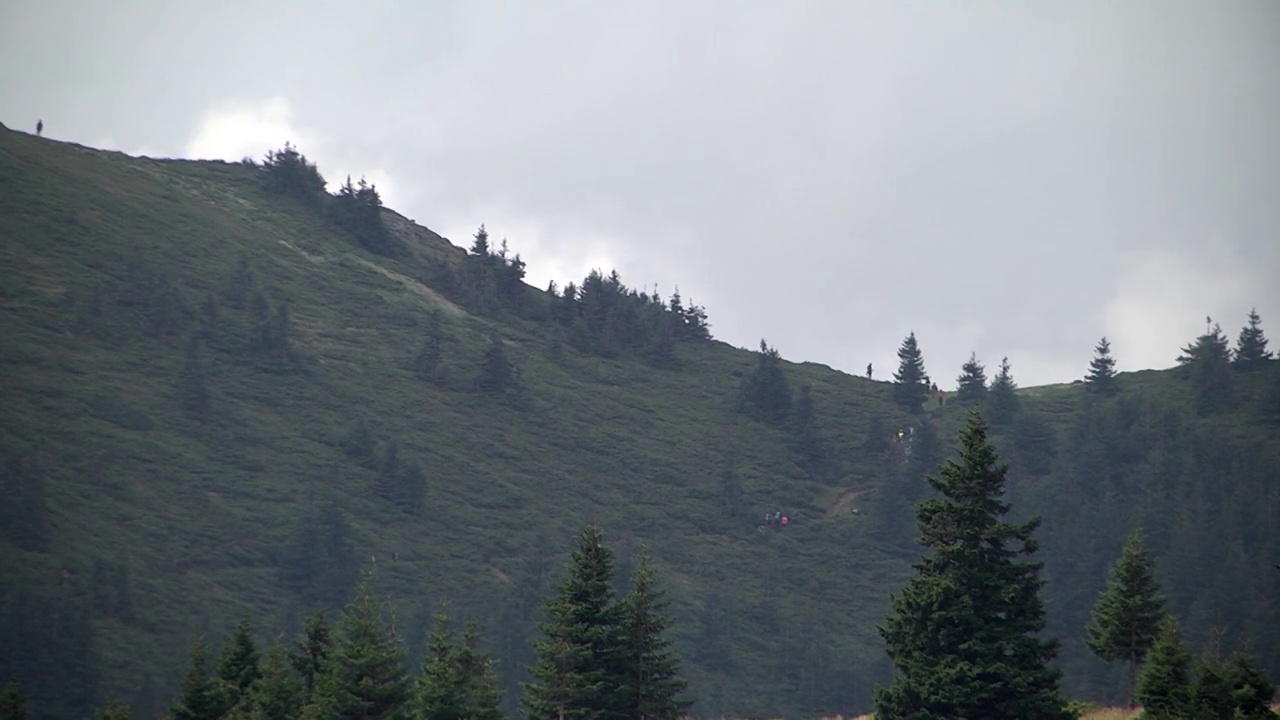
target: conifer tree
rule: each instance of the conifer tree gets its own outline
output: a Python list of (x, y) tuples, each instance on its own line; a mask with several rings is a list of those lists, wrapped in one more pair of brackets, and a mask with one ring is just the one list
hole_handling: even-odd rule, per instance
[(1261, 320), (1255, 308), (1251, 310), (1248, 316), (1248, 325), (1242, 328), (1238, 338), (1234, 361), (1237, 366), (1248, 368), (1257, 367), (1272, 359), (1272, 353), (1266, 349), (1268, 343), (1260, 326)]
[(1197, 413), (1202, 416), (1224, 409), (1231, 404), (1231, 352), (1228, 339), (1216, 322), (1208, 331), (1187, 347), (1182, 348), (1182, 353), (1178, 358), (1179, 365), (1189, 371), (1193, 394)]
[(436, 616), (428, 651), (415, 691), (415, 720), (501, 720), (505, 717), (500, 707), (502, 698), (491, 656), (479, 649), (479, 631), (474, 621), (467, 622), (461, 642), (455, 646), (447, 615), (440, 611)]
[(498, 679), (493, 658), (479, 648), (479, 628), (473, 619), (464, 626), (461, 645), (455, 650), (454, 659), (461, 682), (461, 694), (465, 720), (503, 720), (506, 714), (501, 710), (502, 694), (498, 685)]
[(613, 554), (603, 543), (603, 535), (598, 525), (591, 523), (580, 533), (577, 547), (572, 551), (568, 578), (556, 586), (554, 594), (546, 603), (549, 620), (540, 624), (543, 637), (534, 642), (537, 660), (530, 670), (533, 680), (525, 684), (522, 704), (528, 720), (599, 720), (623, 715), (628, 704), (622, 692), (624, 675), (620, 662), (625, 645), (621, 626), (622, 608), (615, 600), (611, 585)]
[(311, 702), (302, 715), (307, 720), (387, 720), (399, 718), (411, 696), (412, 683), (403, 666), (404, 650), (391, 628), (384, 626), (382, 616), (370, 591), (371, 574), (366, 572), (356, 590), (355, 597), (344, 610), (333, 645), (316, 680)]
[(904, 341), (898, 352), (899, 368), (894, 374), (894, 398), (904, 408), (914, 413), (919, 413), (929, 396), (929, 386), (926, 376), (922, 355), (913, 330)]
[(493, 394), (502, 394), (515, 385), (516, 377), (514, 366), (510, 363), (506, 356), (503, 343), (499, 336), (495, 333), (490, 337), (490, 345), (483, 358), (475, 383), (476, 388), (483, 392)]
[(191, 663), (182, 683), (179, 697), (170, 710), (171, 720), (220, 720), (228, 708), (225, 692), (211, 672), (209, 665), (208, 652), (202, 638), (198, 638), (191, 652)]
[(663, 636), (671, 622), (662, 614), (667, 606), (664, 590), (656, 586), (648, 548), (642, 545), (636, 570), (631, 579), (631, 590), (624, 604), (625, 612), (622, 624), (626, 650), (622, 665), (626, 674), (625, 689), (629, 705), (627, 717), (639, 720), (677, 720), (692, 703), (680, 697), (688, 684), (680, 677), (680, 660), (670, 648), (672, 643)]
[(933, 552), (915, 566), (917, 574), (898, 595), (891, 598), (893, 612), (880, 630), (899, 675), (892, 685), (876, 689), (875, 714), (877, 720), (929, 718), (1033, 718), (1053, 720), (1072, 718), (1058, 689), (1060, 671), (1048, 665), (1057, 651), (1057, 642), (1036, 637), (1045, 625), (1038, 562), (1018, 562), (1016, 556), (1035, 552), (1036, 543), (1032, 536), (1039, 518), (1014, 526), (1000, 520), (1011, 508), (1004, 501), (1006, 465), (999, 462), (995, 449), (988, 441), (986, 425), (976, 410), (971, 410), (961, 437), (960, 461), (949, 460), (928, 481), (943, 497), (923, 500), (916, 508), (921, 542)]
[(1104, 661), (1124, 660), (1128, 666), (1128, 681), (1126, 691), (1126, 705), (1132, 709), (1138, 670), (1155, 640), (1164, 611), (1164, 602), (1153, 574), (1153, 563), (1144, 546), (1141, 531), (1136, 529), (1128, 539), (1120, 557), (1113, 568), (1105, 590), (1100, 594), (1093, 608), (1091, 624), (1087, 629), (1089, 648)]
[(1116, 394), (1119, 390), (1115, 370), (1115, 361), (1111, 354), (1110, 342), (1104, 336), (1095, 348), (1095, 357), (1090, 363), (1090, 370), (1086, 377), (1087, 389), (1092, 392), (1102, 396), (1110, 396)]
[(289, 662), (298, 673), (302, 681), (304, 703), (309, 701), (313, 693), (316, 678), (321, 672), (333, 648), (332, 632), (323, 610), (317, 609), (313, 614), (304, 620), (304, 635), (293, 652), (289, 656)]
[(1277, 716), (1268, 708), (1275, 693), (1275, 687), (1258, 666), (1254, 657), (1246, 653), (1235, 653), (1230, 662), (1225, 662), (1214, 653), (1207, 653), (1196, 662), (1196, 680), (1191, 691), (1190, 714), (1197, 720), (1275, 720)]
[(447, 615), (441, 611), (436, 614), (434, 627), (431, 634), (427, 653), (423, 661), (421, 674), (416, 683), (414, 698), (414, 720), (458, 720), (465, 717), (460, 689), (461, 685)]
[(1137, 697), (1144, 710), (1141, 717), (1147, 720), (1180, 720), (1190, 717), (1190, 674), (1192, 659), (1183, 644), (1178, 621), (1174, 615), (1170, 614), (1163, 619), (1155, 642), (1150, 650), (1148, 660), (1140, 673), (1137, 689)]
[(796, 407), (794, 448), (800, 459), (800, 464), (811, 478), (820, 472), (825, 456), (823, 440), (815, 418), (815, 408), (810, 386), (805, 384), (801, 389), (801, 394)]
[(752, 413), (768, 422), (782, 423), (790, 413), (792, 400), (791, 389), (782, 366), (782, 359), (777, 349), (771, 348), (763, 338), (757, 354), (757, 365), (752, 374), (744, 378), (740, 390), (740, 396)]
[(216, 675), (226, 699), (227, 707), (234, 706), (248, 690), (250, 686), (261, 674), (258, 664), (259, 654), (251, 632), (252, 627), (248, 618), (243, 618), (238, 624), (232, 637), (223, 650), (216, 669)]
[(296, 720), (300, 714), (305, 700), (303, 683), (290, 670), (288, 656), (279, 645), (271, 645), (264, 655), (260, 674), (247, 691), (242, 709), (249, 720)]
[(433, 309), (429, 316), (427, 331), (423, 345), (415, 359), (414, 366), (415, 374), (424, 381), (435, 383), (443, 379), (443, 346), (444, 340), (441, 315), (439, 309)]
[(976, 360), (976, 353), (972, 353), (970, 359), (963, 364), (961, 374), (958, 378), (958, 387), (956, 395), (956, 399), (963, 404), (970, 405), (977, 405), (986, 397), (988, 390), (984, 366)]
[(1000, 370), (994, 379), (988, 392), (984, 407), (985, 415), (993, 426), (997, 427), (1006, 425), (1011, 422), (1017, 410), (1016, 384), (1013, 380), (1009, 361), (1006, 355), (1001, 361)]

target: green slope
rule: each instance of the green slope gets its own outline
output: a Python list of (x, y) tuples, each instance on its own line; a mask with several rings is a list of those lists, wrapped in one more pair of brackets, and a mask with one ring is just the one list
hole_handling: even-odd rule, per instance
[[(807, 363), (785, 365), (791, 386), (810, 385), (831, 463), (813, 480), (797, 464), (789, 430), (754, 421), (738, 410), (739, 383), (757, 357), (719, 342), (680, 342), (678, 369), (658, 369), (629, 354), (609, 359), (570, 350), (553, 322), (501, 313), (479, 315), (446, 298), (439, 267), (461, 264), (463, 252), (389, 211), (385, 218), (409, 251), (394, 259), (369, 254), (319, 214), (288, 198), (265, 193), (249, 165), (132, 158), (0, 130), (0, 360), (5, 491), (13, 497), (0, 552), (6, 653), (0, 673), (31, 677), (47, 714), (65, 717), (113, 689), (148, 715), (168, 702), (196, 633), (219, 637), (244, 613), (266, 634), (295, 631), (298, 617), (314, 603), (338, 604), (359, 565), (373, 562), (378, 592), (393, 605), (410, 650), (419, 649), (429, 613), (441, 602), (483, 620), (507, 688), (515, 687), (547, 584), (558, 578), (567, 544), (584, 521), (598, 519), (623, 555), (648, 542), (673, 600), (674, 629), (702, 713), (793, 716), (864, 709), (890, 670), (875, 628), (913, 560), (910, 502), (926, 493), (917, 471), (886, 440), (911, 419), (891, 403), (890, 387)], [(1280, 432), (1265, 420), (1272, 369), (1238, 380), (1240, 400), (1232, 412), (1200, 419), (1188, 411), (1185, 381), (1172, 372), (1125, 375), (1122, 398), (1083, 411), (1078, 387), (1028, 391), (1006, 442), (1013, 464), (1016, 513), (1043, 512), (1052, 629), (1074, 636), (1130, 524), (1151, 526), (1156, 554), (1166, 553), (1170, 595), (1196, 634), (1229, 613), (1233, 632), (1276, 640), (1278, 587), (1263, 562), (1280, 541), (1275, 492)], [(362, 419), (378, 440), (377, 461), (394, 440), (402, 465), (419, 464), (426, 478), (421, 510), (406, 511), (378, 495), (379, 463), (359, 463), (343, 451), (354, 424)], [(243, 257), (272, 314), (287, 302), (293, 363), (254, 356), (255, 310), (228, 300)], [(500, 334), (523, 382), (516, 399), (494, 398), (469, 389), (492, 332)], [(447, 383), (423, 383), (412, 370), (434, 309), (444, 319)], [(1069, 688), (1098, 697), (1111, 692), (1107, 669), (1093, 665), (1069, 636), (1064, 656)], [(183, 410), (189, 336), (197, 332), (211, 410), (200, 420)], [(937, 437), (949, 447), (962, 411), (951, 407), (934, 410)], [(794, 520), (783, 533), (756, 532), (760, 516), (778, 506)], [(85, 687), (85, 695), (51, 699), (59, 682)], [(853, 493), (861, 514), (828, 512)], [(1277, 670), (1276, 642), (1264, 659)]]

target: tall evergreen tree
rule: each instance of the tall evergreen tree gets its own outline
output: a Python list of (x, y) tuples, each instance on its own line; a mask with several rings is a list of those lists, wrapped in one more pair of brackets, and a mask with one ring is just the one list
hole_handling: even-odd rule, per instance
[(1248, 325), (1241, 329), (1237, 342), (1237, 347), (1235, 353), (1235, 363), (1241, 367), (1256, 367), (1272, 359), (1272, 353), (1266, 349), (1268, 342), (1260, 326), (1261, 320), (1255, 308), (1251, 310), (1248, 316)]
[(817, 476), (821, 470), (825, 457), (824, 441), (815, 417), (815, 405), (810, 385), (801, 386), (801, 394), (796, 406), (794, 448), (800, 460), (800, 464), (811, 478)]
[(1191, 691), (1190, 714), (1197, 720), (1276, 720), (1277, 716), (1269, 708), (1276, 689), (1259, 667), (1251, 654), (1237, 653), (1226, 663), (1215, 653), (1207, 653), (1196, 662), (1196, 680)]
[(914, 413), (920, 413), (923, 405), (928, 399), (930, 390), (921, 351), (913, 330), (904, 341), (898, 352), (899, 368), (894, 374), (894, 398), (904, 408)]
[(170, 710), (171, 720), (220, 720), (228, 708), (226, 693), (212, 673), (209, 664), (208, 651), (202, 638), (198, 638), (191, 652), (191, 663), (182, 683), (179, 697)]
[(999, 372), (994, 378), (986, 398), (985, 407), (985, 415), (993, 426), (997, 427), (1006, 425), (1011, 422), (1017, 410), (1016, 384), (1013, 380), (1009, 361), (1007, 356), (1002, 359)]
[(314, 690), (316, 678), (321, 672), (333, 648), (333, 640), (332, 631), (323, 610), (317, 609), (313, 614), (304, 620), (304, 635), (293, 652), (289, 656), (289, 662), (298, 673), (302, 681), (304, 703), (309, 702)]
[(481, 391), (492, 394), (501, 394), (514, 387), (516, 383), (516, 374), (515, 369), (506, 356), (503, 343), (500, 337), (496, 333), (490, 336), (490, 346), (486, 351), (475, 380), (475, 387)]
[(466, 624), (461, 644), (454, 645), (448, 617), (444, 612), (438, 612), (422, 672), (416, 686), (414, 720), (502, 720), (505, 716), (500, 707), (502, 698), (491, 656), (479, 649), (479, 631), (473, 620)]
[(1086, 377), (1087, 389), (1092, 392), (1104, 396), (1110, 396), (1115, 394), (1120, 390), (1116, 380), (1115, 361), (1111, 354), (1111, 347), (1107, 338), (1103, 337), (1095, 348), (1095, 357), (1090, 363), (1090, 370)]
[(940, 718), (1032, 718), (1065, 720), (1072, 717), (1058, 688), (1060, 672), (1049, 665), (1057, 651), (1057, 642), (1036, 637), (1045, 625), (1038, 562), (1017, 562), (1016, 557), (1037, 550), (1032, 534), (1039, 524), (1038, 518), (1016, 526), (999, 519), (1011, 509), (1004, 501), (1006, 468), (987, 439), (987, 426), (974, 409), (961, 433), (960, 461), (949, 460), (928, 481), (943, 497), (923, 500), (916, 509), (921, 541), (933, 553), (915, 566), (917, 574), (891, 602), (894, 611), (880, 630), (899, 675), (892, 685), (876, 689), (875, 703), (876, 720)]
[(740, 390), (741, 398), (746, 404), (751, 413), (769, 422), (778, 423), (785, 421), (791, 410), (792, 396), (790, 386), (782, 366), (782, 359), (777, 349), (771, 348), (763, 338), (757, 354), (757, 365), (752, 374), (744, 378)]
[(443, 366), (443, 350), (444, 338), (441, 314), (439, 309), (433, 309), (429, 316), (428, 325), (424, 342), (414, 361), (414, 371), (418, 378), (427, 382), (438, 383), (444, 379)]
[(1126, 705), (1133, 707), (1138, 670), (1155, 640), (1164, 611), (1164, 599), (1160, 596), (1158, 585), (1154, 577), (1153, 563), (1144, 546), (1141, 531), (1136, 529), (1128, 539), (1120, 557), (1113, 568), (1105, 590), (1099, 596), (1092, 610), (1092, 622), (1087, 629), (1089, 648), (1104, 661), (1125, 661), (1128, 666), (1128, 681), (1126, 691)]
[(1137, 689), (1137, 697), (1144, 710), (1141, 717), (1147, 720), (1181, 720), (1190, 718), (1190, 674), (1192, 659), (1182, 642), (1179, 625), (1176, 617), (1170, 614), (1162, 620), (1157, 638), (1150, 651), (1148, 660), (1140, 673)]
[(972, 353), (970, 359), (963, 364), (962, 372), (958, 378), (958, 387), (956, 395), (956, 399), (963, 404), (970, 405), (979, 404), (986, 396), (988, 391), (986, 374), (984, 366), (976, 360), (976, 353)]
[(615, 600), (611, 585), (613, 554), (603, 543), (603, 534), (598, 525), (591, 523), (580, 533), (577, 546), (572, 552), (568, 578), (556, 586), (554, 595), (547, 602), (548, 621), (540, 624), (543, 637), (534, 643), (538, 661), (529, 669), (534, 680), (525, 684), (522, 704), (528, 720), (611, 720), (625, 715), (629, 699), (623, 696), (625, 674), (621, 662), (625, 645), (622, 633), (622, 608)]
[(647, 547), (642, 546), (636, 570), (631, 579), (631, 590), (625, 601), (625, 613), (622, 625), (626, 643), (623, 664), (626, 674), (625, 689), (629, 705), (627, 717), (636, 720), (677, 720), (692, 703), (680, 697), (688, 684), (680, 677), (680, 660), (670, 648), (671, 642), (663, 636), (671, 622), (662, 614), (667, 606), (664, 591), (655, 585), (655, 577)]
[(347, 606), (340, 621), (334, 644), (315, 683), (315, 687), (310, 703), (302, 716), (308, 720), (390, 720), (401, 716), (411, 696), (412, 682), (406, 674), (403, 663), (404, 650), (391, 628), (384, 626), (382, 616), (370, 591), (371, 574), (366, 572), (357, 588), (355, 597)]
[(224, 648), (217, 665), (216, 674), (229, 707), (237, 704), (247, 691), (253, 682), (261, 676), (259, 665), (259, 653), (252, 637), (252, 626), (248, 618), (243, 618), (237, 625), (235, 633)]
[(1178, 360), (1179, 365), (1189, 371), (1197, 414), (1204, 416), (1229, 407), (1231, 403), (1232, 377), (1230, 372), (1231, 352), (1228, 339), (1216, 322), (1206, 333), (1198, 337), (1192, 344), (1183, 348)]
[(479, 630), (474, 620), (469, 620), (464, 628), (461, 643), (454, 652), (454, 660), (461, 685), (462, 706), (464, 710), (463, 720), (503, 720), (507, 715), (501, 710), (502, 696), (493, 658), (479, 648)]
[(288, 654), (278, 645), (271, 645), (264, 656), (259, 677), (253, 681), (246, 694), (242, 709), (248, 720), (296, 720), (300, 714), (305, 700), (303, 683), (290, 671)]

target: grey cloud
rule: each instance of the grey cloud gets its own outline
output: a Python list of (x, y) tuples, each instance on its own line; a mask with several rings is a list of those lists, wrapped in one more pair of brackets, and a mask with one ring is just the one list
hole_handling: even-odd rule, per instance
[[(674, 287), (708, 306), (718, 337), (747, 347), (766, 337), (790, 358), (816, 360), (859, 373), (869, 360), (887, 374), (902, 336), (916, 329), (932, 375), (949, 382), (972, 349), (992, 367), (1008, 353), (1023, 384), (1069, 380), (1081, 372), (1099, 335), (1112, 333), (1122, 367), (1174, 355), (1211, 313), (1233, 331), (1253, 304), (1279, 328), (1280, 220), (1280, 7), (1271, 2), (990, 3), (870, 2), (495, 2), (330, 4), (233, 2), (202, 10), (165, 3), (9, 4), (0, 33), (0, 89), (16, 99), (7, 112), (38, 114), (81, 139), (110, 136), (125, 145), (180, 149), (203, 114), (224, 101), (287, 97), (300, 124), (320, 134), (343, 167), (386, 169), (408, 206), (396, 209), (458, 237), (476, 225), (542, 228), (530, 263), (572, 267), (594, 242), (604, 242), (627, 282)], [(1237, 273), (1234, 285), (1211, 279)]]

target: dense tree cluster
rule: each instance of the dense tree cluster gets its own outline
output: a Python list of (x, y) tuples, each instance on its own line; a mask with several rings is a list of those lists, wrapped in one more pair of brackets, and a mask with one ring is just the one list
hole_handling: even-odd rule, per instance
[(334, 195), (326, 191), (326, 182), (316, 166), (288, 142), (282, 149), (269, 151), (260, 167), (264, 185), (269, 191), (294, 198), (321, 211), (339, 227), (345, 230), (364, 248), (375, 254), (393, 256), (402, 254), (405, 250), (404, 244), (394, 237), (382, 220), (382, 202), (375, 185), (369, 183), (363, 178), (353, 184), (350, 176)]
[[(263, 650), (254, 639), (252, 623), (243, 618), (215, 658), (202, 637), (196, 639), (178, 695), (168, 708), (167, 717), (177, 720), (503, 720), (502, 693), (494, 660), (480, 646), (480, 632), (475, 620), (466, 623), (460, 640), (455, 638), (448, 615), (438, 609), (417, 678), (406, 672), (404, 647), (392, 623), (388, 623), (371, 590), (372, 572), (366, 571), (334, 627), (320, 609), (304, 621), (302, 636), (289, 648), (274, 644)], [(537, 660), (531, 669), (532, 681), (524, 684), (521, 703), (529, 718), (547, 720), (616, 718), (620, 720), (676, 720), (690, 708), (679, 660), (666, 636), (670, 623), (664, 591), (657, 584), (649, 551), (641, 546), (626, 596), (616, 597), (611, 585), (615, 572), (613, 552), (604, 545), (601, 529), (592, 523), (581, 531), (565, 578), (546, 600), (547, 621), (542, 624), (543, 638), (534, 642)], [(26, 696), (17, 682), (11, 682), (0, 697), (2, 720), (30, 720)], [(97, 713), (102, 720), (128, 720), (129, 708), (110, 698)]]
[(525, 685), (522, 706), (529, 720), (594, 720), (600, 718), (632, 718), (636, 720), (675, 720), (690, 703), (681, 696), (686, 684), (679, 676), (679, 662), (664, 636), (668, 624), (662, 613), (665, 603), (662, 592), (655, 585), (649, 555), (643, 551), (627, 597), (616, 598), (612, 589), (614, 553), (604, 545), (600, 527), (591, 523), (579, 534), (577, 546), (572, 553), (569, 577), (556, 587), (547, 604), (548, 620), (542, 624), (542, 638), (536, 641), (537, 660), (531, 669), (533, 680)]
[(698, 305), (686, 305), (677, 290), (665, 304), (660, 295), (628, 288), (615, 270), (606, 276), (594, 269), (579, 284), (569, 283), (559, 290), (552, 284), (546, 292), (551, 304), (551, 315), (567, 332), (571, 344), (581, 351), (612, 358), (626, 351), (638, 355), (663, 368), (677, 365), (675, 349), (678, 342), (708, 340), (710, 336), (705, 310)]

